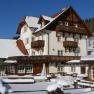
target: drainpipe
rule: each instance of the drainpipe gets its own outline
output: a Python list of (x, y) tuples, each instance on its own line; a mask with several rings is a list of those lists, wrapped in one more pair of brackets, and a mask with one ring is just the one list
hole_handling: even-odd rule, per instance
[[(50, 43), (49, 39), (50, 41), (49, 33), (45, 33), (48, 35), (48, 56), (49, 54), (49, 50), (50, 46), (49, 41)], [(46, 70), (48, 74), (49, 72), (49, 67), (48, 69), (49, 65), (48, 63), (46, 66)]]
[(49, 33), (47, 33), (48, 37), (48, 56), (49, 54), (49, 47), (50, 47), (49, 43), (50, 37), (49, 38)]

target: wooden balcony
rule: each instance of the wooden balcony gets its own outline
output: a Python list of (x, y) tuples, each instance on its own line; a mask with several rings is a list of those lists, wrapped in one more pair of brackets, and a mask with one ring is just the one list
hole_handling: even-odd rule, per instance
[(39, 40), (31, 42), (31, 48), (35, 49), (39, 49), (44, 47), (44, 40)]
[(85, 34), (86, 36), (87, 33), (85, 29), (86, 28), (83, 28), (72, 26), (59, 25), (55, 27), (57, 28), (55, 29), (58, 33), (58, 31), (61, 32), (69, 33), (80, 34)]
[(67, 48), (65, 47), (73, 48), (77, 48), (78, 47), (78, 43), (74, 41), (64, 41), (63, 44), (64, 47)]

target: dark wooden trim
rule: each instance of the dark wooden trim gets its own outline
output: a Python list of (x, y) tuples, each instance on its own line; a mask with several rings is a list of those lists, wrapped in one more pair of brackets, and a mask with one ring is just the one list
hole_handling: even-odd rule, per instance
[(20, 39), (16, 41), (17, 46), (21, 52), (25, 55), (29, 55), (29, 54), (26, 48), (25, 47), (25, 46), (22, 40)]
[(43, 55), (45, 56), (41, 55), (43, 56), (19, 56), (9, 57), (9, 59), (15, 60), (15, 59), (19, 61), (22, 61), (25, 62), (23, 61), (27, 62), (25, 61), (29, 62), (30, 60), (30, 63), (42, 63), (46, 62), (44, 63), (55, 62), (66, 62), (72, 60), (80, 60), (80, 56), (62, 56), (48, 55)]
[(25, 21), (25, 18), (27, 17), (23, 17), (22, 21), (19, 23), (16, 34), (20, 34), (21, 30), (24, 25), (28, 25), (27, 24)]

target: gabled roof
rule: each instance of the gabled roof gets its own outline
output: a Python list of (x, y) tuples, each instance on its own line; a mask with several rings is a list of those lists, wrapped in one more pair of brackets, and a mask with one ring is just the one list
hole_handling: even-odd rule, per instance
[[(81, 19), (80, 17), (72, 7), (68, 7), (70, 8), (65, 8), (58, 13), (54, 16), (52, 17), (54, 17), (52, 21), (51, 21), (43, 27), (36, 30), (35, 34), (36, 34), (43, 30), (44, 29), (48, 29), (49, 31), (48, 27), (49, 29), (51, 25), (53, 25), (54, 22), (62, 15), (66, 15), (67, 12), (71, 10), (71, 12), (72, 10), (81, 22), (86, 30), (85, 34), (88, 36), (89, 36), (93, 35), (91, 33), (85, 24)], [(54, 27), (55, 27), (55, 26), (54, 25)]]
[(38, 22), (39, 18), (31, 16), (26, 16), (26, 18), (25, 16), (19, 24), (18, 27), (16, 34), (20, 34), (21, 30), (21, 28), (25, 25), (26, 25), (31, 28), (31, 27), (39, 29), (37, 28), (40, 28), (40, 24), (38, 24)]
[(40, 24), (42, 19), (49, 22), (53, 20), (53, 18), (48, 16), (42, 15), (39, 17), (39, 19), (38, 23)]
[(38, 29), (37, 29), (35, 33), (36, 33), (44, 29), (45, 29), (54, 21), (63, 13), (68, 9), (66, 9), (64, 8), (62, 12), (61, 12), (52, 19), (52, 21), (51, 21), (43, 27)]
[(16, 40), (10, 39), (0, 39), (0, 58), (6, 58), (12, 56), (25, 56), (23, 54), (18, 48), (16, 44)]

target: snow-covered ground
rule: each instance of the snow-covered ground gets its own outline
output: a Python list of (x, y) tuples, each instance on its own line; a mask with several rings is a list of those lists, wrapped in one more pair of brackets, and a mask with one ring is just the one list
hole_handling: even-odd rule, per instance
[[(48, 88), (51, 92), (52, 88), (54, 90), (58, 87), (62, 88), (64, 84), (65, 85), (72, 85), (72, 84), (75, 79), (69, 76), (62, 76), (64, 77), (59, 77), (55, 79), (53, 79), (47, 82), (43, 81), (45, 82), (28, 83), (16, 83), (18, 84), (14, 83), (15, 84), (11, 83), (8, 83), (7, 85), (7, 83), (3, 85), (7, 90), (7, 91), (11, 90), (13, 92), (8, 94), (47, 94)], [(94, 94), (94, 91), (91, 91), (91, 88), (85, 88), (81, 89), (73, 89), (65, 90), (61, 89), (64, 91), (64, 94)]]

